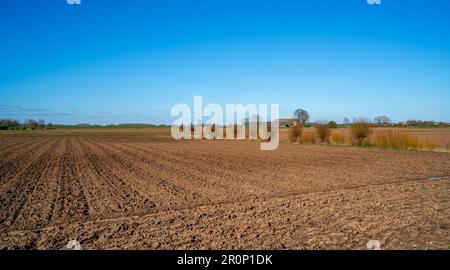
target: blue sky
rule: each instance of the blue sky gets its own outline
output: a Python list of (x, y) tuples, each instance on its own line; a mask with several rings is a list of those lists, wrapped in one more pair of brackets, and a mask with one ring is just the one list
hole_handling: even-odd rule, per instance
[(81, 0), (81, 5), (68, 5), (65, 0), (4, 0), (0, 4), (0, 118), (13, 118), (21, 120), (29, 117), (45, 119), (49, 122), (70, 124), (81, 123), (105, 124), (130, 122), (151, 123), (171, 123), (170, 108), (178, 102), (192, 104), (194, 95), (202, 95), (205, 103), (279, 103), (282, 117), (291, 117), (294, 110), (299, 107), (309, 111), (312, 120), (334, 120), (341, 122), (343, 117), (388, 115), (395, 121), (411, 119), (450, 121), (450, 0), (383, 0), (381, 5), (368, 5), (366, 0), (273, 1), (253, 0), (166, 0), (162, 1), (114, 0)]

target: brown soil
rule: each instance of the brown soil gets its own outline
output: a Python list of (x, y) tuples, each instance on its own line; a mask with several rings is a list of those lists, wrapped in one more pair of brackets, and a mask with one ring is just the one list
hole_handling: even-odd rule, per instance
[(364, 249), (369, 238), (380, 240), (383, 249), (446, 249), (450, 242), (450, 178), (429, 181), (430, 176), (450, 176), (450, 154), (430, 152), (407, 152), (348, 147), (281, 144), (277, 151), (259, 151), (259, 143), (239, 141), (175, 141), (163, 138), (139, 137), (109, 137), (80, 136), (76, 137), (0, 138), (0, 249), (61, 249), (70, 240), (77, 238), (86, 249), (243, 249)]

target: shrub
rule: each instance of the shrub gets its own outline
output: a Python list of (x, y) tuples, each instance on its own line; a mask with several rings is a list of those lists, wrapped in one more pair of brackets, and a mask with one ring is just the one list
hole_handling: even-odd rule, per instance
[(323, 123), (321, 124), (316, 124), (314, 127), (315, 130), (322, 143), (330, 142), (329, 141), (329, 137), (331, 133), (330, 129), (328, 125), (328, 124)]
[(338, 127), (336, 122), (334, 121), (329, 121), (328, 123), (328, 127), (334, 129), (336, 129)]
[(341, 132), (335, 132), (331, 134), (331, 142), (336, 145), (343, 145), (347, 144), (347, 139), (345, 134), (342, 130)]
[(290, 128), (289, 133), (289, 141), (292, 142), (299, 142), (302, 136), (303, 132), (303, 127), (298, 124), (295, 124)]
[(370, 124), (369, 122), (363, 119), (359, 119), (361, 120), (356, 120), (351, 126), (351, 133), (353, 137), (357, 142), (357, 146), (362, 146), (363, 144), (364, 139), (368, 137), (371, 133), (371, 129)]

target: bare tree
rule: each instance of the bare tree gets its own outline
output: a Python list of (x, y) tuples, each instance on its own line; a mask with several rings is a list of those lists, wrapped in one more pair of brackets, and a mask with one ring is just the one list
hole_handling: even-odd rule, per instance
[(300, 124), (305, 125), (308, 121), (310, 117), (307, 111), (299, 108), (300, 109), (295, 110), (294, 112), (294, 116), (296, 117)]
[(378, 126), (388, 126), (392, 124), (390, 123), (392, 123), (390, 118), (386, 116), (378, 116), (374, 118), (374, 123)]
[(38, 126), (38, 122), (36, 120), (32, 119), (27, 119), (25, 122), (26, 126), (30, 128), (36, 128)]
[(344, 122), (345, 126), (349, 126), (350, 125), (350, 121), (349, 118), (345, 117), (344, 118)]
[(38, 126), (42, 127), (45, 126), (45, 120), (41, 119), (39, 119), (37, 120)]

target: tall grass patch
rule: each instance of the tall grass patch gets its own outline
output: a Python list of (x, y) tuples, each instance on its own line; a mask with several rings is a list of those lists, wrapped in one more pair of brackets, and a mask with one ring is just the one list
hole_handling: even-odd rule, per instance
[(333, 132), (330, 137), (331, 143), (335, 145), (346, 145), (348, 144), (348, 140), (346, 134), (342, 131), (338, 132)]
[(406, 132), (402, 132), (394, 130), (385, 131), (379, 132), (374, 135), (372, 143), (376, 146), (380, 148), (396, 149), (401, 150), (415, 150), (422, 149), (433, 150), (437, 148), (438, 144), (433, 140), (429, 139), (421, 140), (416, 136), (412, 134)]
[(397, 149), (404, 150), (413, 150), (419, 148), (419, 139), (415, 136), (411, 134), (406, 133), (397, 131), (390, 130), (376, 133), (373, 138), (373, 144), (378, 147), (381, 148)]
[(315, 144), (316, 140), (316, 137), (314, 133), (312, 132), (306, 132), (301, 136), (300, 140), (302, 144)]

